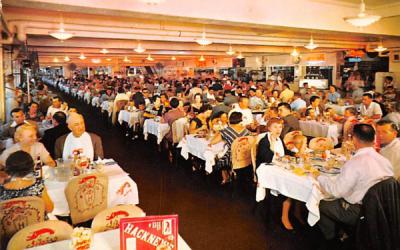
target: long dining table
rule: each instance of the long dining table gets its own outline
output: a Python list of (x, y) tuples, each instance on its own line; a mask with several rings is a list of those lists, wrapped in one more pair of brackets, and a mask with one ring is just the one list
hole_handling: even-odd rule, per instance
[[(324, 199), (328, 199), (333, 197), (327, 197), (322, 191), (317, 181), (308, 173), (297, 174), (289, 167), (290, 163), (281, 163), (275, 162), (272, 164), (261, 164), (256, 171), (258, 180), (258, 184), (256, 192), (256, 201), (259, 202), (265, 199), (266, 195), (266, 190), (270, 190), (271, 194), (276, 196), (280, 194), (293, 199), (304, 202), (309, 213), (307, 220), (309, 225), (313, 226), (320, 220), (319, 202)], [(335, 178), (339, 172), (337, 169), (332, 169), (336, 171), (332, 173), (328, 172), (320, 172), (320, 174), (329, 176), (331, 178)], [(318, 163), (324, 165), (327, 163)]]
[(210, 140), (197, 135), (186, 135), (184, 139), (178, 144), (178, 148), (181, 148), (181, 154), (186, 160), (189, 159), (189, 153), (194, 156), (205, 161), (205, 169), (207, 173), (212, 173), (216, 158), (220, 155), (222, 156), (226, 150), (224, 146), (224, 142), (219, 143), (211, 146), (209, 146)]
[(168, 134), (168, 133), (170, 129), (169, 125), (166, 123), (161, 123), (159, 120), (160, 118), (156, 119), (158, 120), (153, 119), (146, 119), (144, 122), (143, 129), (144, 139), (147, 140), (148, 138), (148, 134), (151, 134), (156, 136), (157, 138), (157, 144), (160, 144), (166, 134)]
[[(103, 160), (105, 165), (100, 172), (106, 175), (109, 181), (108, 188), (108, 207), (112, 207), (121, 204), (132, 204), (136, 205), (139, 204), (139, 198), (137, 185), (131, 177), (115, 162), (111, 159), (107, 160)], [(50, 197), (54, 204), (54, 208), (52, 212), (53, 215), (68, 216), (70, 211), (64, 191), (68, 183), (68, 182), (57, 177), (53, 174), (54, 172), (48, 167), (44, 167), (45, 186)]]

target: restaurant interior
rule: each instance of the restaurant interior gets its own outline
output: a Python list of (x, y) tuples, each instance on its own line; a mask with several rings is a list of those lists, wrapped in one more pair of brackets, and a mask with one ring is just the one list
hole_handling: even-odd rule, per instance
[(0, 58), (0, 249), (131, 249), (387, 249), (400, 250), (400, 35), (400, 0), (394, 0), (185, 0), (0, 0), (1, 35)]

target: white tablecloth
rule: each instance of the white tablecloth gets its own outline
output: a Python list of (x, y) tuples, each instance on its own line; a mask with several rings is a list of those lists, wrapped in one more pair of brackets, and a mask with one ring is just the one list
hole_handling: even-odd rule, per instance
[(211, 173), (215, 164), (215, 160), (219, 154), (221, 157), (225, 152), (224, 142), (221, 142), (210, 147), (207, 145), (211, 142), (203, 138), (198, 138), (193, 135), (186, 135), (186, 137), (178, 144), (178, 148), (181, 148), (181, 154), (185, 159), (189, 159), (189, 153), (205, 161), (205, 168), (206, 172)]
[(127, 124), (128, 122), (128, 126), (131, 127), (135, 124), (140, 122), (140, 117), (142, 113), (143, 112), (138, 110), (132, 111), (122, 110), (119, 112), (118, 119), (118, 120), (121, 125), (124, 120)]
[(46, 130), (54, 127), (53, 125), (46, 121), (45, 122), (37, 123), (38, 129), (38, 130), (40, 137), (43, 137), (44, 133)]
[(257, 170), (258, 184), (256, 195), (256, 200), (259, 201), (264, 200), (266, 193), (265, 189), (271, 189), (271, 194), (276, 195), (281, 194), (287, 197), (295, 199), (306, 203), (306, 206), (309, 212), (308, 217), (308, 223), (312, 226), (318, 222), (320, 218), (319, 207), (319, 203), (324, 197), (320, 190), (319, 184), (315, 179), (310, 176), (299, 176), (284, 168), (273, 165), (262, 164)]
[[(121, 167), (116, 164), (112, 165), (105, 165), (102, 172), (109, 177), (108, 190), (108, 207), (112, 207), (121, 204), (139, 204), (139, 200), (137, 184), (129, 177), (128, 173), (124, 172)], [(54, 209), (52, 213), (55, 215), (69, 215), (69, 209), (67, 201), (65, 195), (64, 191), (67, 185), (67, 182), (62, 182), (58, 181), (54, 180), (46, 179), (45, 181), (45, 185), (47, 189), (48, 193), (54, 204)]]
[(352, 105), (342, 106), (335, 104), (327, 104), (326, 103), (325, 108), (331, 108), (335, 110), (336, 114), (341, 115), (343, 116), (344, 114), (345, 109), (349, 107), (355, 107)]
[(112, 101), (105, 101), (103, 102), (102, 102), (100, 106), (102, 110), (103, 111), (105, 111), (109, 113), (107, 114), (111, 117), (113, 109), (113, 106), (114, 102)]
[(91, 101), (91, 105), (94, 107), (99, 107), (100, 103), (100, 98), (98, 96), (94, 96)]
[(331, 124), (314, 121), (300, 121), (299, 124), (300, 124), (300, 128), (304, 135), (314, 137), (324, 137), (331, 138), (334, 142), (335, 146), (338, 142), (338, 139), (342, 131), (342, 124), (338, 123), (335, 123)]
[[(115, 250), (120, 249), (120, 233), (119, 229), (111, 230), (94, 234), (93, 237), (92, 244), (90, 249), (95, 250)], [(28, 249), (32, 250), (59, 250), (70, 249), (70, 240), (63, 240), (65, 241), (60, 241)], [(179, 234), (178, 237), (178, 250), (189, 250), (191, 249), (188, 245), (182, 238)]]
[(148, 119), (144, 121), (143, 129), (144, 139), (147, 140), (148, 136), (148, 134), (152, 134), (156, 136), (157, 138), (157, 144), (160, 144), (165, 135), (169, 132), (170, 128), (168, 124), (166, 123), (162, 123), (158, 122), (153, 119)]

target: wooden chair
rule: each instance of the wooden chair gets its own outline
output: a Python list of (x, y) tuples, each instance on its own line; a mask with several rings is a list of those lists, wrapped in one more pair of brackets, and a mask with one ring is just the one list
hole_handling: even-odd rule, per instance
[(97, 214), (107, 208), (108, 196), (108, 179), (106, 175), (100, 174), (87, 174), (76, 177), (69, 181), (65, 190), (65, 193), (70, 211), (71, 220), (74, 225), (78, 223), (84, 222), (94, 218)]
[(112, 115), (112, 123), (115, 124), (116, 124), (117, 119), (117, 115), (120, 110), (124, 109), (125, 105), (127, 105), (129, 101), (130, 100), (118, 100), (114, 102), (114, 105)]
[(256, 163), (257, 151), (259, 141), (257, 139), (253, 144), (251, 148), (251, 157), (253, 169), (253, 179), (254, 183), (257, 183), (256, 169), (257, 167)]
[(231, 150), (232, 156), (232, 169), (234, 170), (244, 168), (252, 164), (251, 150), (256, 141), (256, 138), (252, 136), (243, 136), (245, 137), (240, 137), (235, 139), (232, 144)]
[(12, 237), (7, 246), (7, 250), (19, 250), (43, 245), (48, 244), (54, 242), (66, 240), (70, 239), (73, 229), (68, 223), (61, 221), (45, 221), (28, 226), (18, 232)]
[(186, 134), (188, 134), (188, 122), (186, 117), (184, 117), (178, 119), (172, 123), (172, 129), (171, 127), (172, 134), (173, 144), (177, 144), (183, 139)]
[(119, 222), (121, 218), (130, 217), (144, 217), (145, 215), (142, 209), (134, 205), (120, 205), (105, 210), (96, 215), (92, 222), (91, 226), (93, 233), (96, 233), (110, 230), (115, 229), (119, 227)]
[(44, 221), (45, 211), (45, 206), (44, 202), (41, 198), (33, 196), (26, 197), (16, 198), (0, 202), (0, 217), (1, 223), (0, 234), (3, 236), (0, 238), (9, 238), (15, 234), (15, 233), (29, 225)]
[(317, 137), (310, 140), (309, 147), (312, 150), (317, 151), (321, 151), (330, 150), (334, 148), (334, 144), (332, 140), (333, 139), (322, 137)]

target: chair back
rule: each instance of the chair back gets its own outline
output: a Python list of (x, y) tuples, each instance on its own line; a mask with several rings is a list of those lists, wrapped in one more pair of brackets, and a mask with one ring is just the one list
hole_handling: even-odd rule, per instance
[(251, 148), (251, 157), (253, 169), (253, 180), (256, 184), (257, 182), (256, 170), (257, 166), (256, 162), (257, 156), (257, 151), (259, 140), (256, 139)]
[(301, 136), (301, 138), (302, 142), (300, 151), (303, 152), (306, 150), (307, 146), (307, 137), (303, 135), (302, 131), (293, 131), (286, 134), (283, 141), (286, 147), (291, 144), (294, 144), (295, 138), (297, 136)]
[(105, 210), (96, 215), (93, 220), (91, 226), (93, 233), (97, 233), (114, 229), (119, 228), (119, 222), (121, 218), (130, 217), (130, 218), (135, 217), (144, 217), (145, 215), (142, 209), (134, 205), (120, 205)]
[(78, 223), (84, 222), (89, 220), (95, 217), (95, 215), (107, 208), (108, 194), (108, 178), (103, 174), (85, 174), (72, 179), (69, 181), (65, 190), (65, 193), (70, 211), (71, 220), (74, 225)]
[(178, 119), (172, 123), (172, 129), (171, 127), (173, 143), (176, 144), (180, 142), (188, 132), (188, 122), (186, 117), (184, 117)]
[(359, 249), (385, 250), (400, 249), (400, 182), (391, 177), (377, 183), (368, 190), (363, 199), (360, 214), (360, 218), (356, 227), (356, 244)]
[(44, 221), (45, 211), (45, 205), (43, 199), (33, 196), (27, 196), (29, 197), (24, 197), (7, 200), (0, 202), (0, 217), (1, 223), (0, 234), (5, 237), (0, 238), (8, 238), (15, 234), (15, 233), (29, 225)]
[(243, 136), (245, 137), (240, 137), (235, 139), (232, 144), (231, 150), (232, 156), (232, 169), (234, 170), (236, 169), (240, 169), (248, 166), (252, 164), (252, 159), (251, 152), (253, 145), (254, 143), (255, 145), (256, 138), (252, 136)]
[(125, 105), (130, 101), (128, 100), (116, 100), (115, 102), (114, 100), (114, 105), (112, 113), (112, 123), (115, 124), (117, 120), (117, 114), (120, 110), (124, 109)]
[(69, 224), (63, 221), (54, 220), (50, 220), (34, 224), (26, 227), (15, 234), (8, 243), (7, 250), (18, 250), (35, 247), (48, 244), (54, 242), (66, 240), (70, 239), (73, 229)]
[(319, 137), (317, 137), (310, 140), (309, 147), (312, 150), (317, 151), (321, 151), (330, 150), (334, 148), (334, 144), (331, 138)]

